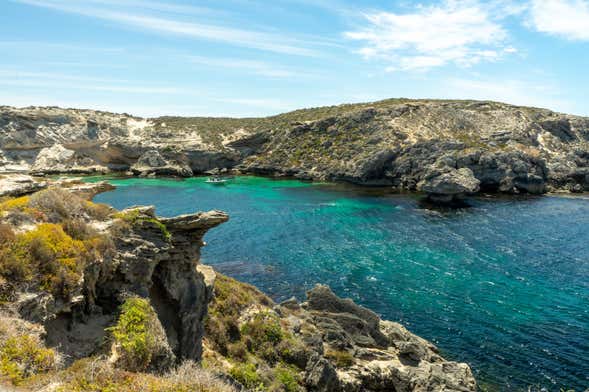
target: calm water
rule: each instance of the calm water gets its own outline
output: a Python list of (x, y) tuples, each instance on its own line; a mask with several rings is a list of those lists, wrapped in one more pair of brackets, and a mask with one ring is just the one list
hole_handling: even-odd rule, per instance
[(203, 261), (232, 276), (253, 284), (279, 301), (293, 295), (304, 299), (304, 292), (318, 282), (329, 284), (339, 295), (348, 297), (376, 311), (384, 318), (402, 322), (414, 332), (436, 343), (447, 357), (470, 363), (478, 378), (500, 390), (511, 390), (539, 384), (553, 391), (565, 386), (582, 391), (589, 386), (589, 200), (581, 198), (474, 199), (471, 208), (448, 211), (426, 210), (415, 197), (390, 195), (380, 192), (327, 184), (312, 184), (289, 180), (276, 180), (241, 176), (225, 187), (206, 184), (202, 177), (185, 180), (145, 179), (112, 179), (119, 189), (96, 196), (96, 201), (108, 203), (118, 208), (139, 204), (154, 204), (160, 215), (169, 216), (201, 210), (222, 209), (230, 213), (231, 221), (206, 234), (208, 245), (203, 251)]

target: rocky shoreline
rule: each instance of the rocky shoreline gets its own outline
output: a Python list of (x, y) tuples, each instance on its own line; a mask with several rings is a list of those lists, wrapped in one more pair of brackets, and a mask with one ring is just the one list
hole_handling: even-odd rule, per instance
[[(0, 339), (0, 379), (20, 386), (23, 390), (50, 391), (102, 390), (101, 385), (119, 390), (145, 390), (134, 382), (171, 383), (178, 371), (197, 361), (203, 366), (192, 372), (204, 372), (215, 380), (208, 391), (253, 390), (284, 391), (476, 391), (476, 382), (468, 365), (445, 360), (433, 344), (411, 333), (398, 323), (381, 320), (375, 313), (348, 300), (339, 298), (327, 287), (319, 285), (308, 292), (306, 301), (301, 303), (294, 299), (277, 304), (253, 287), (218, 274), (212, 268), (199, 264), (203, 234), (230, 218), (221, 211), (202, 212), (170, 218), (159, 218), (152, 207), (134, 207), (121, 212), (86, 201), (109, 187), (106, 183), (85, 184), (75, 180), (48, 180), (34, 188), (21, 177), (15, 182), (22, 185), (19, 193), (14, 190), (0, 201), (0, 240), (5, 251), (0, 252)], [(28, 353), (11, 356), (7, 345), (14, 341), (31, 341), (30, 356), (48, 358), (42, 365), (27, 357)], [(43, 242), (52, 251), (41, 256), (52, 268), (42, 264), (26, 273), (11, 261), (16, 257), (21, 265), (41, 263), (35, 255)], [(119, 372), (126, 372), (134, 387), (118, 383)], [(141, 344), (136, 341), (137, 320), (144, 320)], [(102, 378), (91, 376), (87, 367), (90, 363), (104, 373)], [(0, 177), (0, 185), (12, 180)]]
[(126, 115), (86, 110), (32, 107), (24, 108), (0, 107), (0, 172), (20, 171), (32, 174), (87, 174), (120, 172), (139, 176), (172, 175), (185, 177), (222, 171), (292, 177), (313, 180), (343, 181), (368, 186), (387, 186), (400, 191), (425, 192), (433, 201), (446, 202), (481, 192), (505, 194), (589, 191), (589, 119), (535, 108), (513, 106), (496, 102), (415, 100), (394, 99), (380, 102), (301, 110), (272, 117), (256, 119), (196, 118), (167, 117), (146, 119)]

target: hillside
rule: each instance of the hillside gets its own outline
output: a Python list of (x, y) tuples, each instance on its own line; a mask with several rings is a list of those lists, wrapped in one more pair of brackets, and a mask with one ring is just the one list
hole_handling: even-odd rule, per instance
[(190, 176), (217, 169), (230, 169), (248, 173), (295, 176), (301, 178), (351, 182), (366, 185), (386, 185), (400, 190), (421, 191), (443, 199), (481, 191), (510, 193), (559, 191), (580, 192), (589, 190), (589, 118), (557, 113), (544, 109), (515, 106), (494, 102), (392, 99), (379, 102), (304, 109), (266, 118), (202, 118), (166, 117), (143, 119), (127, 115), (84, 110), (52, 108), (0, 108), (0, 171), (21, 170), (39, 173), (81, 173), (119, 171), (137, 175), (171, 175)]

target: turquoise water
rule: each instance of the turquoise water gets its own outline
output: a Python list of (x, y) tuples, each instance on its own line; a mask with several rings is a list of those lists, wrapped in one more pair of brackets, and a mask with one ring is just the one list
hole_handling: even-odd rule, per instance
[(454, 210), (427, 210), (416, 197), (387, 194), (382, 190), (369, 190), (336, 185), (250, 177), (239, 177), (226, 186), (207, 185), (202, 177), (185, 180), (163, 179), (113, 179), (118, 190), (98, 195), (95, 201), (108, 203), (118, 208), (139, 204), (154, 204), (160, 215), (169, 216), (201, 210), (222, 209), (230, 214), (230, 221), (208, 233), (202, 259), (222, 272), (255, 285), (279, 301), (293, 295), (304, 299), (304, 292), (318, 282), (329, 284), (338, 294), (350, 298), (374, 310), (385, 318), (402, 322), (414, 332), (436, 343), (448, 358), (470, 363), (478, 379), (500, 390), (512, 390), (539, 384), (552, 391), (566, 386), (582, 392), (589, 384), (589, 200), (581, 198), (525, 198), (473, 199), (470, 208)]

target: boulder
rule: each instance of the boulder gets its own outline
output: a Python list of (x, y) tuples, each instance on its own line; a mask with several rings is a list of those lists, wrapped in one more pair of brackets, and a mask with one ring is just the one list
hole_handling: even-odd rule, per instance
[(427, 172), (424, 179), (417, 185), (418, 190), (427, 193), (429, 199), (435, 202), (448, 203), (462, 198), (466, 195), (474, 193), (479, 190), (480, 182), (474, 175), (471, 169), (467, 168), (456, 169), (448, 167), (435, 167)]

